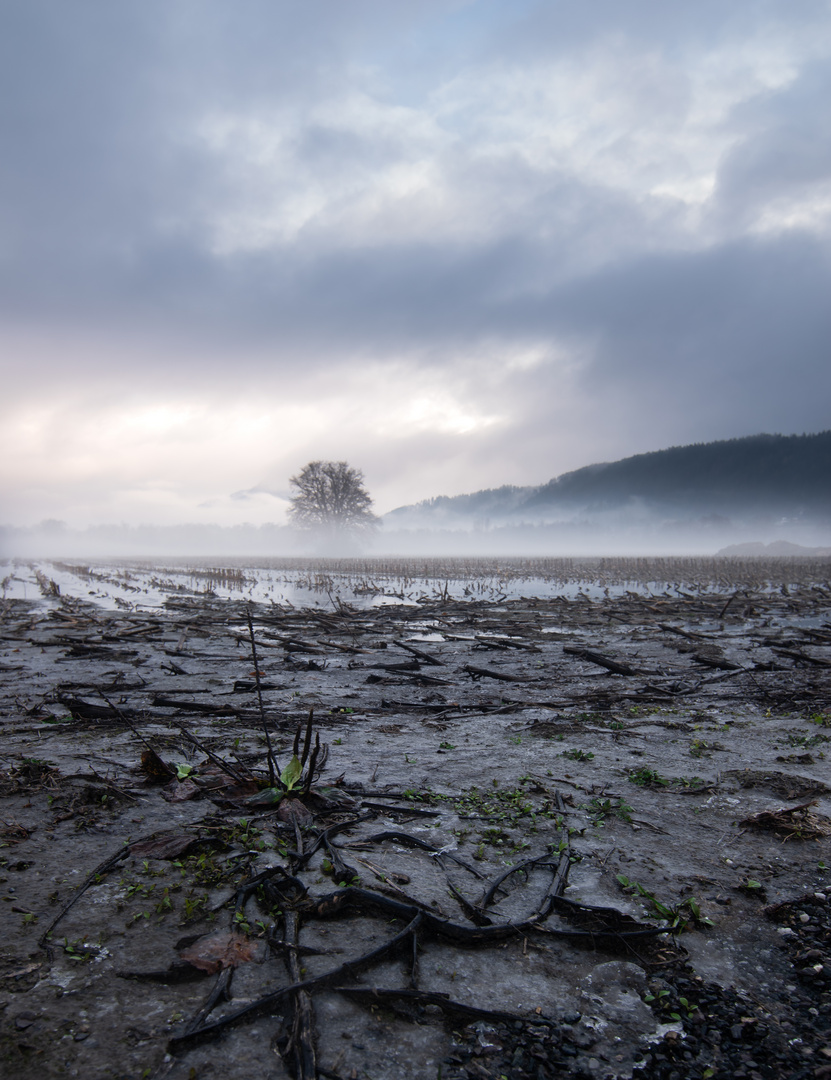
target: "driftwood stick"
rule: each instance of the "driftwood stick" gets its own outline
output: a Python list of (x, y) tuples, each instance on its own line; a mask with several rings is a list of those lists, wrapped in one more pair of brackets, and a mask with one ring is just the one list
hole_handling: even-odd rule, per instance
[(576, 656), (619, 675), (630, 676), (638, 674), (638, 670), (627, 664), (621, 663), (590, 649), (578, 646), (570, 646), (566, 645), (562, 647), (564, 653)]
[(521, 682), (529, 682), (533, 681), (530, 677), (513, 675), (503, 672), (477, 666), (466, 664), (462, 670), (476, 680), (484, 677), (514, 683)]

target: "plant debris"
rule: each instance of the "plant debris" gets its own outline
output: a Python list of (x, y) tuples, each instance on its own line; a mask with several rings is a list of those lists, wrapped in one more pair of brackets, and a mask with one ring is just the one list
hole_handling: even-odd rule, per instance
[[(0, 952), (0, 1062), (20, 1080), (73, 1071), (121, 1077), (247, 1076), (469, 1078), (620, 1078), (820, 1076), (831, 1035), (828, 837), (831, 833), (825, 759), (831, 740), (831, 667), (828, 566), (767, 567), (691, 562), (629, 566), (629, 579), (679, 571), (677, 583), (611, 594), (607, 587), (514, 599), (468, 574), (466, 599), (454, 598), (446, 580), (432, 594), (356, 580), (354, 605), (321, 573), (325, 609), (209, 595), (205, 588), (250, 589), (253, 571), (195, 578), (187, 588), (156, 570), (37, 568), (47, 586), (41, 600), (6, 599), (2, 608), (0, 883), (5, 947)], [(164, 606), (144, 610), (132, 598), (107, 609), (71, 592), (69, 574), (92, 591), (155, 579), (168, 589)]]

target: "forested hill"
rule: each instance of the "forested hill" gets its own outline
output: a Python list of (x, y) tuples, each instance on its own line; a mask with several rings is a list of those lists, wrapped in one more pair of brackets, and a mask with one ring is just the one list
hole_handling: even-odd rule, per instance
[(831, 431), (818, 434), (793, 436), (763, 435), (679, 447), (638, 455), (612, 463), (590, 466), (558, 477), (537, 490), (527, 504), (568, 501), (584, 503), (624, 501), (634, 497), (663, 502), (772, 502), (797, 502), (822, 503), (831, 509)]
[(831, 431), (810, 435), (762, 435), (677, 447), (634, 456), (615, 462), (588, 466), (560, 476), (539, 487), (491, 489), (457, 497), (441, 497), (397, 510), (387, 516), (391, 524), (418, 517), (427, 522), (473, 517), (507, 521), (530, 520), (550, 517), (558, 511), (612, 510), (637, 503), (656, 509), (725, 513), (760, 509), (825, 518), (831, 516)]

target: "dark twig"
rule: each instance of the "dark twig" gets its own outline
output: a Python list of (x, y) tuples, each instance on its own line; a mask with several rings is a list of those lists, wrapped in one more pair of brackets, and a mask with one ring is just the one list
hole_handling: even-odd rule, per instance
[(269, 778), (269, 785), (275, 788), (280, 771), (275, 762), (270, 735), (266, 721), (262, 695), (260, 671), (258, 663), (252, 617), (250, 607), (246, 611), (254, 669), (256, 688), (260, 715), (267, 746), (267, 751)]
[(231, 1000), (230, 988), (234, 967), (226, 967), (219, 972), (213, 987), (205, 1002), (195, 1017), (191, 1020), (186, 1029), (188, 1033), (198, 1030), (202, 1026), (216, 1006), (222, 1001)]
[(522, 872), (533, 866), (543, 862), (543, 860), (550, 858), (550, 853), (547, 852), (542, 855), (525, 861), (509, 868), (496, 878), (487, 888), (476, 906), (480, 911), (488, 907), (491, 903), (497, 890), (507, 878), (516, 873)]
[(52, 931), (93, 883), (97, 877), (108, 871), (129, 855), (132, 845), (125, 845), (115, 855), (111, 856), (92, 871), (85, 881), (64, 905), (52, 920), (38, 940), (38, 945), (44, 948), (50, 961), (53, 959), (53, 951), (47, 940)]
[(332, 987), (333, 992), (369, 1003), (374, 1002), (385, 1002), (392, 1005), (396, 1002), (409, 1003), (416, 1007), (433, 1006), (437, 1007), (448, 1015), (466, 1019), (468, 1022), (475, 1019), (489, 1021), (493, 1023), (520, 1023), (556, 1027), (558, 1023), (537, 1013), (531, 1018), (508, 1012), (482, 1009), (452, 1000), (446, 994), (410, 989), (395, 989), (360, 987)]
[(229, 776), (238, 783), (245, 783), (248, 778), (239, 772), (205, 746), (187, 729), (182, 724), (177, 724), (183, 736), (186, 738), (211, 761), (214, 765)]
[[(309, 756), (313, 724), (313, 719), (314, 713), (313, 708), (310, 708), (306, 729), (303, 750), (301, 759), (301, 765), (305, 766)], [(319, 735), (318, 737), (318, 746), (319, 744)]]
[[(313, 781), (321, 749), (319, 733), (316, 733), (315, 742), (308, 768), (303, 790), (304, 794), (308, 795)], [(324, 754), (321, 763), (321, 768), (326, 759), (328, 748), (324, 746)], [(308, 747), (308, 735), (310, 735), (310, 728), (307, 737), (307, 745), (303, 753), (307, 753)], [(310, 720), (312, 715), (310, 709)]]
[(204, 1039), (214, 1037), (227, 1028), (244, 1021), (253, 1019), (271, 1010), (283, 1000), (299, 991), (312, 990), (333, 981), (351, 977), (360, 971), (394, 952), (419, 926), (423, 916), (422, 911), (418, 911), (403, 930), (377, 948), (330, 971), (313, 978), (294, 983), (262, 998), (201, 1028), (171, 1039), (168, 1044), (169, 1051), (174, 1052), (187, 1049)]
[[(296, 993), (294, 999), (294, 1017), (289, 1048), (294, 1060), (296, 1080), (316, 1080), (317, 1074), (314, 1035), (314, 1012), (311, 993), (301, 990)], [(299, 920), (297, 912), (289, 910), (285, 916), (285, 937), (287, 944), (295, 947), (287, 950), (286, 963), (292, 983), (302, 982), (301, 968), (297, 953), (299, 942)]]
[[(484, 876), (475, 867), (454, 855), (450, 852), (436, 847), (418, 838), (404, 832), (396, 830), (389, 830), (364, 838), (357, 842), (355, 846), (380, 842), (386, 840), (393, 840), (428, 851), (435, 857), (442, 856), (449, 858), (481, 880)], [(343, 845), (347, 847), (351, 845)]]

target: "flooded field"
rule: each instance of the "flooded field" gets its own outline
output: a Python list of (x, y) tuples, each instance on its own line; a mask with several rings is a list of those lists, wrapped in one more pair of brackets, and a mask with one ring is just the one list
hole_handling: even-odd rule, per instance
[(361, 609), (393, 602), (420, 603), (439, 599), (513, 600), (529, 598), (624, 596), (629, 593), (662, 596), (725, 592), (734, 586), (762, 593), (827, 581), (829, 562), (828, 558), (664, 558), (444, 558), (396, 558), (290, 559), (230, 561), (188, 560), (83, 561), (77, 560), (0, 560), (0, 598), (22, 599), (66, 595), (88, 600), (105, 608), (140, 609), (162, 606), (171, 595), (240, 600), (303, 607), (335, 608), (342, 602)]
[(2, 568), (0, 742), (0, 1068), (8, 1076), (398, 1078), (815, 1077), (831, 1063), (831, 563), (827, 560), (604, 560), (260, 562), (256, 564), (16, 562)]

